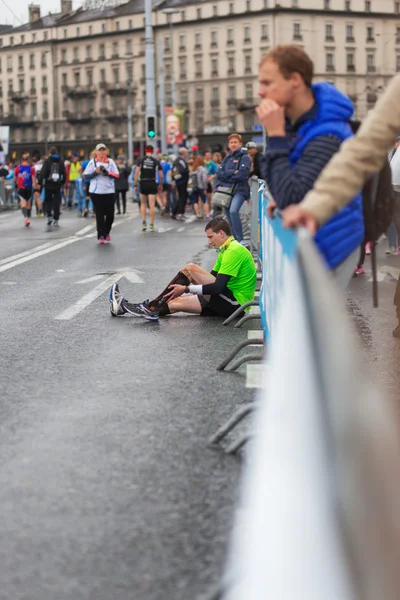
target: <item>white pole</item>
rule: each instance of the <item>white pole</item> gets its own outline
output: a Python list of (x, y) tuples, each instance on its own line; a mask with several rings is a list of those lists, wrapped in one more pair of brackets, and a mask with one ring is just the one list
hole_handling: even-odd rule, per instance
[(128, 128), (128, 161), (129, 165), (133, 165), (133, 137), (132, 114), (132, 82), (128, 81), (128, 104), (127, 108)]
[(161, 149), (163, 154), (167, 153), (166, 134), (166, 126), (165, 103), (165, 90), (164, 71), (164, 67), (163, 46), (161, 38), (158, 44), (158, 64), (159, 86), (160, 113), (161, 133)]

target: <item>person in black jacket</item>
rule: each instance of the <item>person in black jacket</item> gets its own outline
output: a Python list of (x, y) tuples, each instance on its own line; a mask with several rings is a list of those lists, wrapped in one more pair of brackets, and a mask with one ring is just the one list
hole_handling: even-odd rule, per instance
[(262, 154), (258, 151), (257, 146), (255, 142), (250, 141), (245, 145), (248, 151), (248, 155), (252, 163), (250, 169), (250, 176), (255, 176), (259, 178), (262, 178), (261, 174), (261, 170)]
[(38, 176), (38, 180), (39, 184), (44, 186), (45, 193), (44, 208), (47, 215), (47, 224), (49, 230), (53, 226), (57, 228), (60, 214), (61, 196), (61, 189), (66, 180), (66, 172), (64, 163), (59, 156), (56, 147), (51, 147), (49, 156), (44, 162), (41, 170)]
[(172, 178), (177, 190), (178, 196), (178, 200), (171, 215), (171, 218), (180, 220), (184, 219), (185, 208), (188, 198), (188, 193), (187, 189), (189, 178), (189, 166), (187, 161), (188, 151), (185, 147), (179, 150), (179, 156), (174, 162), (172, 170)]
[(129, 189), (129, 184), (128, 179), (130, 175), (130, 170), (126, 166), (122, 157), (118, 157), (116, 162), (119, 173), (119, 178), (115, 180), (115, 199), (117, 210), (117, 214), (121, 214), (120, 196), (122, 199), (122, 206), (123, 214), (126, 214), (126, 194)]

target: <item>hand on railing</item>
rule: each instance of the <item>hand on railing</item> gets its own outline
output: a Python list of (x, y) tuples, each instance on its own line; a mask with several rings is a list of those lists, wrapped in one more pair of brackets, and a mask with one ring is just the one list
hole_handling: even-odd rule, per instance
[[(310, 212), (304, 209), (298, 205), (291, 205), (284, 210), (281, 214), (283, 220), (283, 224), (285, 228), (292, 228), (305, 227), (312, 235), (316, 234), (318, 228), (318, 224), (317, 220), (314, 215)], [(268, 208), (268, 215), (269, 213), (269, 206)]]

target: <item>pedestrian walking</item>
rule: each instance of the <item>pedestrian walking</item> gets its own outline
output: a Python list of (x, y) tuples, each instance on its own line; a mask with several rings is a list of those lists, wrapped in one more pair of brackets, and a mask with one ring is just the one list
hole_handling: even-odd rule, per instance
[(176, 188), (178, 197), (172, 213), (171, 218), (183, 221), (188, 197), (189, 167), (187, 160), (188, 156), (188, 150), (182, 147), (179, 151), (179, 155), (173, 164), (172, 171), (172, 178)]
[(95, 149), (96, 155), (88, 164), (83, 174), (85, 178), (90, 178), (89, 193), (94, 206), (96, 217), (97, 233), (98, 243), (103, 244), (112, 240), (110, 234), (114, 218), (115, 190), (115, 181), (119, 176), (118, 168), (113, 160), (107, 156), (107, 149), (105, 144), (99, 142)]
[(44, 186), (45, 193), (44, 200), (44, 207), (47, 217), (47, 230), (50, 231), (52, 227), (58, 228), (59, 224), (61, 197), (61, 190), (65, 183), (66, 177), (66, 170), (63, 162), (58, 155), (57, 148), (54, 146), (50, 148), (50, 153), (48, 157), (44, 162), (39, 175), (39, 184)]
[(209, 215), (209, 207), (206, 193), (207, 185), (207, 171), (202, 157), (196, 157), (194, 161), (191, 172), (192, 190), (190, 198), (191, 204), (197, 218), (204, 218), (202, 213), (204, 209), (207, 219)]
[(16, 167), (14, 174), (14, 178), (21, 209), (24, 217), (24, 223), (26, 227), (29, 227), (30, 223), (32, 200), (33, 192), (36, 186), (36, 174), (34, 169), (31, 165), (29, 158), (29, 153), (23, 153), (21, 157), (21, 161), (20, 165)]
[(84, 216), (85, 206), (85, 197), (83, 187), (82, 170), (82, 166), (79, 159), (79, 155), (76, 151), (72, 156), (69, 171), (69, 183), (70, 181), (68, 206), (72, 207), (74, 203), (74, 193), (75, 195), (75, 200), (77, 207), (77, 213), (80, 217)]
[(118, 170), (119, 176), (115, 181), (115, 187), (116, 191), (115, 196), (115, 201), (117, 209), (117, 214), (121, 215), (121, 199), (122, 201), (122, 212), (125, 216), (126, 212), (126, 195), (129, 188), (129, 184), (128, 180), (130, 173), (130, 169), (126, 165), (122, 156), (119, 156), (116, 162)]
[(236, 133), (229, 135), (228, 142), (229, 152), (222, 162), (217, 174), (216, 185), (215, 189), (216, 193), (221, 192), (222, 188), (227, 191), (227, 201), (224, 208), (225, 215), (231, 226), (233, 235), (238, 242), (245, 245), (242, 224), (240, 217), (239, 212), (244, 202), (250, 198), (250, 191), (248, 181), (250, 172), (251, 162), (246, 150), (242, 149), (242, 136)]

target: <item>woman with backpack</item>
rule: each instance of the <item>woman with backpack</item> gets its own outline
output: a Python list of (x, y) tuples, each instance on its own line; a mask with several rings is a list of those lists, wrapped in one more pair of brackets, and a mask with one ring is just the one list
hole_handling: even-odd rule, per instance
[(203, 218), (203, 216), (199, 210), (199, 201), (200, 203), (200, 209), (204, 208), (206, 219), (209, 215), (209, 207), (206, 193), (207, 185), (207, 171), (204, 163), (204, 159), (200, 157), (196, 157), (193, 162), (191, 174), (192, 190), (190, 198), (193, 209), (197, 218)]
[(99, 245), (111, 241), (110, 231), (114, 220), (115, 188), (115, 182), (119, 177), (119, 171), (114, 161), (107, 156), (107, 149), (104, 143), (98, 143), (95, 149), (96, 155), (88, 164), (84, 172), (84, 177), (90, 178), (89, 193), (93, 203), (96, 215), (97, 235)]

